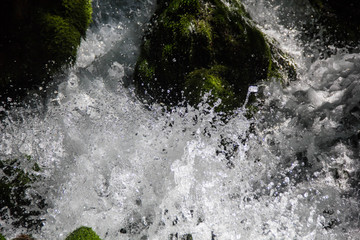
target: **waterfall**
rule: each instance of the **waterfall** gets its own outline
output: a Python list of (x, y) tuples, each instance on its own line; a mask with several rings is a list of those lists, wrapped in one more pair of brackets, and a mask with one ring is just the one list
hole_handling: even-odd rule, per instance
[[(308, 5), (292, 0), (243, 0), (245, 7), (261, 30), (270, 38), (275, 40), (283, 51), (289, 54), (297, 67), (298, 78), (284, 87), (276, 81), (263, 82), (249, 89), (249, 94), (255, 94), (260, 89), (265, 97), (261, 108), (251, 119), (247, 118), (243, 108), (238, 109), (237, 114), (226, 121), (204, 102), (195, 108), (190, 106), (168, 109), (160, 104), (148, 105), (138, 100), (133, 91), (131, 79), (143, 35), (155, 7), (155, 0), (123, 1), (93, 1), (94, 20), (78, 52), (76, 65), (58, 77), (56, 86), (48, 87), (47, 100), (28, 107), (14, 107), (0, 123), (0, 159), (11, 159), (29, 156), (40, 166), (39, 179), (30, 190), (45, 198), (46, 207), (40, 210), (41, 229), (30, 232), (38, 239), (63, 239), (79, 226), (90, 226), (103, 239), (136, 239), (140, 240), (185, 239), (191, 235), (194, 240), (261, 239), (358, 239), (360, 234), (359, 196), (360, 54), (331, 46), (334, 52), (324, 57), (316, 39), (306, 38), (300, 26), (310, 20), (313, 13)], [(0, 227), (8, 238), (24, 233), (26, 229), (13, 227), (10, 220), (0, 220)], [(30, 211), (37, 207), (33, 204), (28, 207)]]

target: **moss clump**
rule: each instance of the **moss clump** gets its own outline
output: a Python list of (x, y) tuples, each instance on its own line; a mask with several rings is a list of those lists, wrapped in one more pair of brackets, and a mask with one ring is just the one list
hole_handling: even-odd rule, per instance
[[(29, 192), (31, 185), (36, 182), (40, 178), (36, 175), (40, 168), (28, 155), (23, 158), (21, 159), (16, 159), (0, 160), (0, 171), (1, 175), (0, 182), (0, 217), (4, 222), (11, 218), (12, 219), (11, 224), (15, 227), (20, 227), (20, 226), (36, 230), (40, 228), (42, 224), (42, 220), (35, 217), (42, 214), (45, 207), (45, 201), (39, 194), (34, 191)], [(25, 170), (25, 165), (32, 166), (30, 169)]]
[[(42, 20), (44, 24), (44, 30), (42, 33), (44, 36), (46, 49), (46, 53), (53, 56), (53, 60), (49, 63), (53, 66), (56, 66), (56, 68), (60, 68), (62, 64), (58, 63), (68, 64), (68, 65), (74, 62), (76, 58), (77, 48), (76, 48), (80, 43), (80, 32), (76, 30), (75, 26), (68, 21), (61, 17), (57, 15), (49, 14), (44, 14)], [(59, 48), (63, 50), (59, 52)]]
[(91, 228), (87, 227), (80, 227), (71, 233), (65, 240), (101, 240), (99, 237)]
[(231, 85), (227, 82), (226, 77), (229, 73), (229, 69), (225, 67), (220, 65), (216, 65), (209, 69), (197, 69), (189, 73), (185, 78), (185, 88), (184, 93), (190, 104), (195, 105), (201, 102), (205, 94), (209, 94), (207, 101), (212, 105), (220, 99), (221, 101), (220, 107), (217, 107), (216, 110), (221, 111), (226, 111), (235, 107), (233, 106), (238, 106), (238, 103), (240, 100), (235, 94), (233, 89)]
[(263, 34), (253, 25), (243, 6), (236, 0), (227, 1), (226, 6), (222, 0), (168, 0), (162, 0), (156, 13), (152, 20), (152, 26), (149, 32), (145, 37), (140, 57), (135, 70), (135, 83), (139, 94), (169, 105), (177, 104), (183, 101), (183, 95), (189, 103), (196, 105), (201, 100), (204, 93), (211, 90), (212, 96), (210, 102), (214, 103), (218, 97), (224, 106), (217, 109), (233, 109), (241, 105), (246, 95), (248, 86), (269, 77), (273, 70), (271, 53), (269, 45)]
[(6, 239), (1, 233), (0, 236), (0, 240), (6, 240)]
[(54, 8), (50, 11), (46, 11), (49, 9), (41, 9), (39, 19), (40, 29), (48, 61), (48, 65), (53, 72), (58, 71), (63, 66), (69, 66), (74, 63), (76, 59), (77, 49), (80, 44), (80, 39), (85, 37), (87, 29), (91, 21), (92, 8), (91, 7), (91, 0), (61, 0), (61, 5)]
[(63, 0), (62, 5), (64, 9), (64, 13), (62, 14), (66, 20), (67, 18), (71, 24), (76, 27), (81, 36), (85, 36), (86, 32), (87, 29), (90, 24), (91, 20), (92, 9), (90, 0)]
[(91, 5), (91, 0), (56, 0), (52, 1), (24, 0), (14, 1), (6, 0), (2, 7), (7, 10), (0, 17), (3, 30), (0, 39), (0, 67), (2, 70), (0, 74), (0, 100), (4, 100), (7, 97), (16, 98), (26, 93), (26, 89), (30, 89), (50, 81), (53, 74), (61, 71), (64, 66), (69, 66), (75, 62), (78, 45), (79, 46), (82, 36), (84, 38), (91, 19), (92, 10)]

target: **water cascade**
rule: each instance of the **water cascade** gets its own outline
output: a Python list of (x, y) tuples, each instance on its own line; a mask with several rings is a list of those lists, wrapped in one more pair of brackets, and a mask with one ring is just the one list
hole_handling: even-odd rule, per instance
[[(93, 23), (79, 49), (76, 65), (58, 78), (56, 86), (48, 87), (47, 100), (28, 107), (20, 106), (7, 111), (0, 125), (0, 156), (2, 160), (29, 157), (40, 166), (39, 178), (27, 192), (29, 199), (35, 193), (43, 197), (47, 206), (39, 210), (35, 203), (27, 206), (28, 211), (37, 210), (41, 213), (33, 217), (42, 220), (41, 230), (30, 230), (37, 239), (64, 239), (75, 227), (89, 226), (103, 239), (147, 239), (151, 240), (174, 239), (217, 240), (238, 239), (359, 239), (360, 231), (359, 198), (360, 54), (329, 46), (332, 52), (325, 57), (322, 53), (317, 40), (303, 37), (300, 25), (311, 20), (312, 12), (306, 4), (285, 0), (244, 0), (244, 5), (260, 28), (268, 37), (276, 40), (282, 50), (290, 55), (297, 67), (298, 78), (284, 87), (276, 81), (265, 82), (251, 88), (249, 94), (256, 94), (259, 87), (264, 96), (261, 109), (250, 119), (245, 117), (244, 108), (238, 109), (238, 113), (225, 122), (205, 102), (196, 108), (188, 106), (169, 110), (160, 104), (148, 106), (137, 99), (131, 84), (131, 77), (138, 54), (142, 36), (155, 7), (155, 0), (125, 1), (105, 1), (93, 0), (94, 16)], [(21, 227), (14, 228), (12, 224), (16, 219), (0, 220), (2, 233), (9, 238), (29, 231)], [(23, 169), (31, 168), (30, 163), (23, 161)]]

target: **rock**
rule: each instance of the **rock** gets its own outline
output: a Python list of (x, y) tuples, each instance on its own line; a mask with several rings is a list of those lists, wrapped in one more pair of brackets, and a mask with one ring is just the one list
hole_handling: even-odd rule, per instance
[[(0, 214), (0, 218), (4, 221), (11, 219), (9, 223), (15, 228), (24, 227), (30, 230), (37, 230), (41, 228), (43, 220), (36, 217), (44, 214), (44, 210), (46, 206), (45, 199), (35, 191), (31, 191), (31, 184), (35, 183), (39, 178), (37, 174), (40, 170), (38, 165), (28, 156), (21, 159), (16, 159), (0, 160), (0, 207), (1, 205)], [(26, 169), (25, 165), (32, 166), (32, 169)]]
[(354, 0), (346, 0), (342, 1), (332, 0), (309, 0), (310, 3), (314, 8), (318, 14), (317, 19), (319, 24), (323, 25), (322, 33), (325, 37), (324, 41), (328, 41), (324, 44), (330, 44), (334, 45), (338, 47), (351, 46), (358, 46), (359, 41), (360, 37), (360, 1)]
[(13, 239), (11, 240), (35, 240), (35, 239), (28, 235), (22, 234)]
[(60, 72), (63, 67), (69, 66), (74, 63), (78, 47), (82, 37), (85, 37), (86, 30), (90, 24), (92, 8), (90, 0), (55, 0), (51, 1), (41, 0), (6, 0), (2, 3), (1, 26), (0, 49), (0, 100), (4, 100), (7, 97), (15, 98), (27, 92), (23, 89), (30, 89), (49, 81), (52, 74)]
[(220, 98), (222, 104), (216, 108), (220, 111), (228, 111), (242, 105), (247, 93), (248, 86), (268, 78), (276, 71), (272, 59), (270, 45), (260, 30), (255, 27), (241, 3), (235, 0), (224, 2), (220, 0), (159, 0), (157, 10), (151, 22), (152, 26), (145, 37), (140, 56), (136, 66), (134, 78), (137, 93), (149, 102), (161, 102), (167, 105), (177, 105), (184, 100), (195, 106), (201, 101), (205, 93), (211, 91), (211, 95), (207, 100), (212, 104)]
[(360, 24), (360, 2), (356, 0), (345, 0), (341, 1), (335, 0), (309, 0), (312, 5), (316, 8), (329, 16), (331, 16), (335, 17), (335, 15), (341, 20), (351, 21), (349, 22), (355, 24)]
[(83, 227), (85, 226), (81, 227), (72, 232), (65, 240), (101, 240), (97, 234), (90, 228), (88, 227)]
[(228, 108), (235, 105), (232, 103), (238, 103), (241, 101), (238, 96), (234, 95), (234, 91), (233, 88), (226, 79), (226, 75), (227, 68), (221, 65), (216, 65), (209, 69), (203, 68), (201, 69), (197, 69), (189, 73), (185, 78), (185, 82), (184, 95), (188, 101), (191, 105), (195, 105), (202, 101), (202, 98), (205, 94), (210, 92), (208, 99), (208, 102), (215, 103), (218, 99), (222, 99), (222, 104), (215, 109), (221, 111), (227, 111)]

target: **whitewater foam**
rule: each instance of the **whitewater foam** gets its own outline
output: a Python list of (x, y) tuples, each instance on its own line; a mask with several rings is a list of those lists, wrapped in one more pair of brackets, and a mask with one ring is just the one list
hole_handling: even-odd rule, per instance
[[(298, 81), (292, 82), (286, 88), (277, 82), (263, 82), (259, 88), (265, 97), (252, 119), (244, 118), (244, 109), (238, 109), (237, 114), (226, 121), (204, 102), (195, 109), (189, 106), (170, 109), (160, 105), (149, 106), (142, 103), (133, 95), (130, 78), (138, 52), (143, 25), (151, 16), (152, 2), (126, 2), (122, 8), (112, 6), (110, 1), (95, 1), (95, 25), (89, 30), (87, 40), (82, 42), (76, 66), (59, 79), (59, 86), (54, 94), (50, 94), (46, 107), (38, 106), (42, 110), (17, 108), (1, 124), (0, 158), (30, 155), (42, 168), (43, 183), (32, 187), (46, 198), (47, 207), (41, 216), (45, 223), (41, 230), (32, 234), (39, 239), (63, 239), (74, 229), (83, 225), (91, 227), (104, 239), (185, 239), (190, 233), (194, 239), (355, 239), (359, 236), (358, 154), (360, 56), (342, 51), (326, 59), (308, 57), (302, 53), (303, 45), (297, 38), (298, 30), (291, 29), (278, 14), (286, 7), (296, 8), (295, 2), (269, 1), (243, 2), (261, 28), (280, 43), (281, 47), (293, 57), (299, 72)], [(0, 221), (1, 227), (8, 238), (20, 233), (25, 229), (13, 229), (10, 222)], [(256, 95), (255, 87), (248, 92)], [(118, 17), (117, 12), (123, 13), (123, 17)], [(270, 17), (260, 12), (271, 13)], [(106, 17), (107, 9), (111, 14)]]

